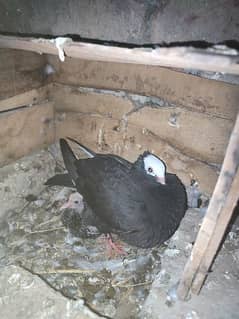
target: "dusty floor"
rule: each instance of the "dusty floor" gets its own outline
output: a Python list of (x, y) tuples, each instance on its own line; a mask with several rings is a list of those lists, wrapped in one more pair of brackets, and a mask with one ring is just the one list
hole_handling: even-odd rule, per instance
[[(217, 258), (214, 266), (199, 297), (194, 296), (187, 302), (180, 302), (175, 299), (174, 291), (185, 263), (191, 251), (203, 214), (199, 209), (189, 209), (179, 229), (167, 244), (148, 250), (137, 249), (124, 245), (128, 256), (109, 258), (105, 249), (105, 244), (99, 239), (91, 239), (73, 238), (63, 226), (60, 218), (61, 212), (59, 208), (66, 200), (72, 190), (59, 187), (49, 188), (43, 185), (45, 181), (57, 171), (61, 170), (60, 163), (56, 162), (55, 158), (59, 159), (59, 149), (53, 145), (50, 149), (41, 151), (18, 161), (13, 164), (0, 169), (0, 265), (2, 274), (9, 273), (8, 265), (18, 265), (22, 269), (30, 271), (30, 275), (36, 274), (55, 290), (60, 292), (69, 300), (77, 300), (84, 298), (89, 306), (97, 312), (110, 318), (183, 318), (187, 319), (206, 318), (238, 318), (239, 308), (239, 241), (238, 237), (239, 228), (235, 227), (229, 234)], [(3, 302), (7, 292), (3, 285), (0, 289), (0, 313), (10, 313), (6, 318), (27, 318), (26, 314), (33, 304), (37, 303), (38, 297), (23, 304), (25, 308), (15, 312), (7, 309), (7, 305)], [(45, 318), (45, 312), (37, 311), (35, 316), (31, 314), (31, 318)], [(48, 313), (47, 318), (56, 318), (54, 313)], [(68, 314), (68, 318), (77, 318), (72, 314)], [(14, 303), (9, 302), (9, 307), (13, 307)], [(19, 308), (19, 302), (14, 304)], [(26, 299), (23, 293), (22, 298)]]

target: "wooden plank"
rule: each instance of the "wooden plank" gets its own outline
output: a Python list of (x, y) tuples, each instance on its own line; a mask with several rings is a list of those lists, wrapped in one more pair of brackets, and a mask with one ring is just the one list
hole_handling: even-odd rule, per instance
[(13, 96), (17, 94), (14, 83), (15, 83), (15, 79), (14, 76), (15, 72), (13, 68), (6, 71), (0, 71), (0, 100), (3, 99)]
[(143, 107), (143, 101), (139, 110), (132, 97), (128, 96), (122, 96), (113, 92), (103, 92), (73, 87), (57, 85), (52, 91), (52, 98), (54, 99), (56, 110), (61, 110), (87, 113), (90, 114), (109, 114), (113, 118), (124, 121), (143, 129), (145, 128), (163, 140), (177, 149), (188, 157), (211, 163), (222, 163), (224, 154), (229, 136), (233, 125), (233, 121), (225, 119), (213, 117), (202, 113), (197, 113), (178, 107), (169, 107), (163, 106), (159, 107), (152, 102), (149, 107)]
[(89, 61), (67, 58), (64, 63), (60, 62), (58, 57), (51, 55), (47, 56), (48, 63), (52, 65), (56, 72), (52, 77), (52, 80), (58, 83), (80, 86), (92, 87), (101, 89), (122, 90), (129, 92), (150, 96), (155, 96), (174, 104), (177, 106), (181, 106), (195, 111), (233, 120), (237, 114), (238, 110), (239, 90), (239, 86), (202, 78), (158, 67), (113, 63)]
[(41, 87), (43, 84), (43, 73), (41, 72), (37, 69), (37, 70), (26, 71), (22, 72), (16, 72), (15, 70), (3, 72), (0, 72), (0, 100), (2, 100), (21, 93), (29, 91), (30, 89), (37, 88)]
[[(206, 216), (205, 216), (190, 257), (184, 269), (182, 277), (178, 289), (178, 296), (182, 299), (186, 298), (205, 255), (206, 254), (216, 228), (218, 220), (222, 218), (223, 222), (227, 220), (222, 216), (223, 210), (225, 215), (232, 213), (228, 210), (224, 210), (228, 195), (235, 175), (239, 165), (239, 114), (238, 114), (229, 142), (222, 168), (211, 199)], [(229, 200), (234, 199), (231, 194), (230, 195)], [(199, 286), (201, 282), (199, 279), (197, 286)], [(225, 218), (229, 219), (230, 215)], [(205, 269), (203, 269), (203, 270), (205, 274)], [(233, 192), (234, 197), (234, 189)]]
[(14, 65), (16, 72), (24, 72), (34, 70), (42, 70), (42, 72), (45, 65), (45, 57), (44, 55), (40, 55), (34, 52), (19, 50), (13, 50), (14, 60)]
[(111, 92), (107, 93), (102, 92), (96, 92), (93, 90), (86, 90), (83, 88), (78, 88), (67, 86), (61, 85), (57, 85), (53, 84), (53, 87), (51, 93), (51, 97), (54, 101), (56, 111), (76, 112), (77, 113), (92, 114), (92, 115), (96, 114), (116, 119), (117, 120), (122, 119), (127, 113), (131, 111), (134, 107), (132, 103), (129, 99), (119, 96), (115, 95)]
[(53, 106), (52, 102), (47, 102), (42, 104), (6, 113), (0, 114), (0, 150), (1, 148), (0, 157), (0, 166), (3, 166), (21, 157), (26, 155), (36, 149), (44, 147), (54, 142), (54, 137)]
[[(238, 55), (235, 50), (232, 55), (230, 50), (212, 50), (199, 49), (191, 47), (162, 47), (153, 49), (149, 48), (135, 48), (131, 49), (127, 48), (112, 46), (108, 46), (90, 43), (80, 42), (74, 42), (69, 39), (64, 45), (64, 51), (67, 56), (70, 57), (80, 58), (90, 60), (114, 62), (164, 66), (165, 67), (188, 68), (211, 71), (239, 74)], [(58, 54), (58, 51), (54, 42), (54, 41), (44, 39), (22, 38), (18, 37), (0, 36), (0, 47), (19, 49), (32, 51), (42, 53)]]
[[(216, 224), (214, 232), (212, 236), (206, 252), (204, 255), (197, 273), (192, 285), (192, 293), (199, 294), (201, 288), (207, 276), (210, 267), (219, 248), (220, 244), (223, 239), (225, 232), (232, 217), (234, 209), (237, 203), (239, 196), (238, 192), (239, 188), (239, 168), (238, 168), (225, 202), (224, 206)], [(238, 160), (239, 162), (239, 157)]]
[(148, 108), (144, 107), (136, 112), (131, 113), (128, 117), (128, 122), (139, 126), (148, 128), (152, 132), (187, 155), (193, 158), (211, 163), (217, 163), (221, 164), (223, 160), (224, 154), (233, 124), (233, 122), (229, 120), (214, 117), (199, 113), (194, 112), (177, 107), (172, 107)]
[(14, 54), (15, 50), (11, 49), (4, 48), (0, 48), (0, 68), (1, 72), (5, 71), (9, 71), (14, 65)]
[(45, 63), (44, 57), (32, 52), (30, 52), (15, 50), (1, 49), (0, 52), (0, 100), (28, 91), (31, 89), (40, 87), (43, 83), (44, 79), (44, 74), (43, 70)]
[(27, 71), (35, 69), (41, 69), (44, 67), (45, 63), (45, 56), (32, 52), (23, 50), (19, 50), (3, 48), (0, 48), (0, 68), (2, 71), (6, 71), (10, 69), (8, 68), (14, 67), (16, 71)]
[[(125, 121), (104, 113), (100, 112), (89, 113), (86, 109), (84, 112), (78, 112), (70, 105), (70, 110), (60, 111), (56, 112), (56, 138), (70, 136), (76, 138), (84, 144), (96, 151), (105, 153), (110, 152), (124, 157), (131, 161), (135, 160), (139, 154), (146, 150), (156, 153), (166, 162), (168, 171), (176, 173), (183, 181), (186, 185), (190, 184), (191, 179), (198, 180), (201, 190), (211, 195), (217, 179), (217, 171), (212, 167), (201, 162), (188, 157), (167, 143), (158, 136), (152, 133), (148, 130), (131, 124), (126, 125)], [(68, 101), (71, 101), (68, 96)]]
[(0, 112), (7, 111), (22, 106), (32, 105), (37, 104), (42, 101), (47, 99), (51, 86), (50, 84), (45, 86), (38, 89), (34, 89), (27, 92), (16, 95), (10, 98), (4, 100), (0, 100)]

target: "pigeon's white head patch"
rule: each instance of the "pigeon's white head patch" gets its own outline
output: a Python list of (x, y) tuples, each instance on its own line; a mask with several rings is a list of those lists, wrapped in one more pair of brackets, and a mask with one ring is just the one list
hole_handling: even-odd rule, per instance
[(143, 158), (144, 164), (144, 168), (147, 174), (148, 174), (155, 177), (157, 182), (162, 183), (160, 184), (165, 184), (165, 179), (166, 167), (163, 161), (162, 161), (157, 157), (152, 154), (148, 154)]

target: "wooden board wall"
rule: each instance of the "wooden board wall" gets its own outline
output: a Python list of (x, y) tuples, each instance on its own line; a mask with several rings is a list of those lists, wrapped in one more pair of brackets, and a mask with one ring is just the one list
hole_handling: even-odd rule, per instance
[(34, 88), (38, 88), (43, 85), (44, 79), (44, 75), (45, 57), (42, 55), (36, 53), (19, 50), (5, 49), (0, 49), (0, 100), (16, 95), (20, 93), (28, 91)]
[(148, 107), (141, 107), (139, 110), (131, 95), (123, 96), (117, 95), (117, 93), (111, 92), (88, 90), (83, 89), (79, 90), (70, 87), (58, 86), (53, 99), (56, 104), (56, 109), (70, 111), (87, 113), (91, 116), (94, 114), (101, 114), (101, 116), (109, 116), (117, 120), (124, 120), (131, 125), (146, 129), (151, 132), (165, 142), (179, 150), (187, 156), (206, 162), (219, 164), (222, 162), (224, 153), (233, 123), (233, 121), (213, 116), (203, 113), (189, 110), (175, 106), (158, 106), (152, 101)]
[[(18, 159), (19, 158), (28, 154), (33, 151), (47, 146), (55, 141), (54, 111), (53, 104), (48, 98), (48, 93), (51, 85), (46, 86), (38, 89), (34, 89), (16, 96), (0, 101), (0, 111), (3, 111), (0, 115), (0, 167)], [(23, 103), (25, 107), (18, 109), (14, 109), (19, 106), (19, 103)], [(10, 111), (5, 112), (6, 108)]]
[[(220, 144), (220, 149), (222, 153), (226, 144), (226, 138), (223, 138), (225, 146), (218, 142), (219, 140), (218, 135), (223, 136), (230, 133), (231, 121), (219, 118), (209, 118), (204, 114), (199, 113), (197, 116), (191, 111), (180, 110), (183, 121), (178, 128), (170, 125), (168, 121), (171, 113), (175, 113), (175, 108), (168, 107), (162, 108), (154, 108), (144, 107), (137, 111), (133, 103), (129, 98), (108, 92), (103, 92), (55, 84), (51, 92), (53, 100), (55, 104), (56, 116), (56, 137), (61, 137), (70, 136), (75, 137), (84, 144), (98, 152), (110, 152), (115, 153), (133, 161), (142, 151), (147, 150), (153, 151), (166, 161), (169, 171), (177, 173), (188, 186), (191, 179), (195, 179), (199, 181), (201, 189), (207, 193), (211, 194), (218, 175), (217, 169), (204, 161), (200, 160), (200, 156), (208, 156), (207, 151), (204, 151), (204, 147), (213, 145), (213, 143)], [(206, 137), (201, 145), (194, 140), (198, 138), (198, 133), (203, 134), (202, 128), (206, 123), (211, 138)], [(175, 130), (174, 137), (179, 141), (183, 138), (181, 144), (176, 144), (170, 135)], [(183, 140), (190, 142), (192, 149), (190, 152), (184, 145)], [(201, 153), (192, 152), (200, 148)]]
[[(21, 157), (36, 149), (43, 147), (52, 143), (59, 137), (70, 136), (78, 138), (84, 144), (98, 152), (113, 152), (133, 161), (139, 153), (147, 149), (159, 155), (166, 161), (169, 171), (177, 173), (188, 186), (192, 178), (199, 181), (201, 189), (210, 195), (217, 179), (217, 170), (206, 162), (198, 159), (196, 155), (179, 145), (175, 145), (170, 138), (163, 137), (164, 131), (178, 130), (178, 127), (170, 126), (168, 122), (171, 113), (176, 109), (171, 107), (155, 108), (144, 107), (136, 112), (133, 100), (128, 97), (108, 92), (79, 88), (57, 84), (51, 84), (39, 89), (34, 89), (8, 99), (0, 101), (0, 109), (4, 110), (18, 107), (19, 101), (30, 106), (1, 114), (0, 119), (0, 146), (1, 150), (0, 165), (4, 165)], [(218, 127), (218, 123), (230, 123), (231, 121), (219, 118), (205, 119), (205, 115), (200, 113), (198, 118), (189, 110), (183, 117), (189, 119), (183, 123), (182, 133), (187, 135), (188, 130), (197, 139), (197, 128), (190, 126), (193, 120), (195, 125), (202, 123), (208, 123), (211, 131), (216, 128), (217, 133), (210, 138), (205, 140), (205, 143), (212, 143), (223, 130), (223, 124)], [(207, 154), (202, 150), (201, 156)]]
[(58, 57), (51, 55), (47, 55), (46, 58), (49, 64), (53, 66), (56, 72), (52, 78), (54, 82), (76, 86), (82, 86), (96, 88), (116, 90), (121, 90), (149, 96), (157, 96), (178, 106), (202, 113), (210, 114), (213, 116), (234, 120), (237, 114), (239, 97), (239, 90), (238, 86), (217, 81), (205, 79), (161, 67), (101, 62), (67, 58), (64, 63), (60, 62)]
[(0, 112), (4, 112), (8, 111), (24, 106), (36, 105), (42, 103), (40, 102), (48, 100), (52, 84), (48, 84), (37, 89), (33, 89), (29, 91), (15, 95), (11, 97), (6, 99), (0, 100)]
[[(96, 150), (112, 151), (133, 160), (141, 150), (148, 149), (153, 150), (167, 161), (170, 170), (176, 172), (188, 183), (193, 178), (197, 179), (205, 191), (211, 194), (218, 175), (218, 169), (223, 159), (225, 150), (233, 123), (238, 110), (239, 92), (238, 86), (222, 82), (202, 78), (159, 67), (90, 61), (68, 58), (62, 64), (56, 56), (46, 55), (47, 62), (56, 70), (51, 80), (59, 84), (66, 84), (65, 88), (56, 88), (53, 99), (57, 110), (57, 136), (63, 136), (69, 134), (78, 138)], [(161, 107), (153, 102), (146, 107), (137, 105), (130, 96), (131, 93), (160, 98), (161, 102)], [(107, 92), (87, 91), (83, 92), (79, 87), (103, 89), (112, 90)], [(116, 94), (119, 90), (127, 93), (121, 96)]]
[[(42, 56), (27, 52), (21, 52), (22, 58), (16, 62), (16, 51), (4, 50), (11, 58), (2, 63), (3, 77), (12, 69), (29, 74), (39, 72), (35, 80), (23, 80), (18, 89), (13, 85), (0, 87), (2, 97), (11, 96), (33, 87), (37, 87), (43, 83), (44, 77), (39, 77), (46, 63), (50, 63), (55, 68), (55, 73), (49, 79), (56, 84), (49, 85), (40, 89), (34, 89), (16, 96), (0, 101), (0, 110), (6, 110), (16, 107), (20, 104), (35, 105), (18, 111), (2, 114), (0, 118), (3, 129), (0, 138), (2, 152), (0, 160), (1, 165), (26, 154), (31, 150), (53, 142), (56, 138), (70, 135), (77, 138), (83, 143), (97, 151), (104, 152), (112, 152), (134, 161), (138, 154), (147, 149), (156, 153), (166, 161), (169, 170), (178, 174), (187, 185), (192, 178), (199, 181), (201, 189), (207, 193), (211, 194), (218, 175), (217, 167), (221, 164), (234, 119), (238, 109), (239, 92), (238, 86), (201, 78), (162, 68), (137, 65), (127, 65), (114, 63), (92, 62), (75, 59), (67, 59), (64, 63), (58, 62), (58, 58), (53, 56)], [(11, 141), (10, 146), (5, 148), (9, 136)], [(24, 147), (20, 150), (18, 141), (23, 142)], [(151, 97), (145, 103), (144, 95)], [(31, 129), (34, 133), (31, 141)], [(46, 102), (48, 97), (52, 102)], [(14, 123), (12, 129), (10, 123)]]

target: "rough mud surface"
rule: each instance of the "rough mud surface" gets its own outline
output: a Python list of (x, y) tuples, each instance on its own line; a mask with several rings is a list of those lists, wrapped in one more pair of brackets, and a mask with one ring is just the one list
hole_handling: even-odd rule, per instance
[[(238, 296), (239, 286), (239, 258), (238, 235), (239, 231), (236, 227), (228, 234), (227, 238), (205, 285), (199, 297), (194, 297), (185, 303), (175, 300), (175, 287), (191, 250), (203, 215), (199, 209), (189, 209), (179, 229), (168, 243), (162, 246), (146, 250), (134, 248), (124, 244), (124, 249), (128, 254), (122, 257), (116, 256), (109, 257), (104, 242), (99, 238), (73, 238), (62, 224), (60, 207), (67, 199), (73, 190), (59, 187), (50, 188), (43, 185), (46, 180), (57, 172), (62, 170), (58, 148), (53, 145), (50, 149), (41, 151), (0, 169), (0, 266), (2, 270), (0, 294), (0, 312), (7, 318), (29, 318), (47, 318), (75, 318), (77, 310), (85, 319), (82, 309), (82, 297), (90, 308), (109, 318), (197, 318), (238, 318), (239, 306)], [(44, 301), (42, 293), (34, 294), (34, 285), (26, 285), (29, 290), (26, 298), (24, 284), (19, 293), (19, 276), (32, 276), (32, 281), (40, 280), (39, 289), (50, 289), (49, 294), (57, 294), (56, 298), (57, 302), (64, 296), (65, 303), (62, 309), (66, 307), (69, 312), (55, 312), (59, 309), (56, 303), (50, 312), (46, 312), (44, 306), (49, 298)], [(10, 293), (6, 285), (10, 283), (6, 278), (11, 278), (15, 273), (16, 285), (10, 281), (11, 286)], [(42, 305), (37, 308), (33, 311), (33, 304)], [(88, 312), (86, 318), (93, 318)], [(14, 286), (18, 291), (13, 293)], [(43, 284), (39, 277), (47, 284)], [(15, 302), (10, 298), (17, 298)]]

